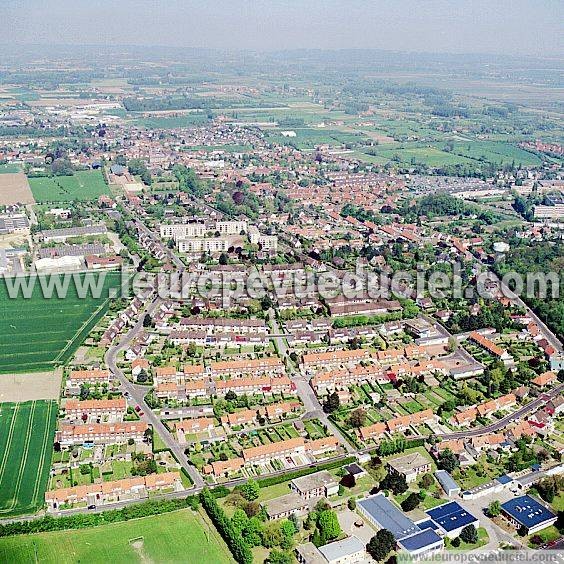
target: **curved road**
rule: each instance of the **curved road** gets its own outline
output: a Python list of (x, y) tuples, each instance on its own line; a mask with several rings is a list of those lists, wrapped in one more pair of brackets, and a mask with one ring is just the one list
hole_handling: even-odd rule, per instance
[(549, 401), (559, 395), (564, 389), (564, 384), (560, 384), (553, 389), (543, 394), (514, 412), (491, 424), (475, 429), (445, 434), (430, 435), (434, 437), (446, 440), (453, 439), (462, 439), (474, 437), (498, 431), (506, 426), (510, 423), (517, 420), (530, 413), (537, 410)]
[(141, 419), (152, 426), (154, 433), (158, 433), (164, 443), (171, 451), (183, 468), (189, 475), (196, 486), (204, 486), (204, 480), (197, 470), (189, 462), (183, 448), (149, 407), (144, 399), (148, 389), (144, 386), (136, 385), (129, 381), (117, 364), (117, 357), (120, 351), (125, 350), (135, 338), (143, 329), (144, 314), (152, 314), (161, 304), (160, 298), (155, 298), (148, 306), (137, 322), (119, 342), (108, 349), (105, 356), (105, 362), (115, 377), (119, 379), (129, 404), (133, 407), (139, 405), (143, 413)]

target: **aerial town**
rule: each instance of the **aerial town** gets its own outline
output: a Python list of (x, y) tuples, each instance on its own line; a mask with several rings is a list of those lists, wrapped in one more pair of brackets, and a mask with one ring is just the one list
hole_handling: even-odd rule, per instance
[(166, 58), (149, 50), (133, 60), (124, 52), (73, 55), (69, 52), (5, 52), (0, 63), (0, 562), (197, 562), (335, 564), (424, 559), (441, 554), (558, 551), (564, 547), (564, 319), (564, 139), (560, 97), (525, 78), (515, 101), (498, 96), (495, 68), (462, 91), (454, 84), (441, 88), (413, 81), (459, 71), (421, 62), (409, 84), (402, 82), (391, 64), (386, 82), (373, 80), (363, 59), (350, 82), (325, 73), (321, 54), (303, 55), (302, 66), (275, 67), (277, 58), (235, 61), (207, 53), (208, 60)]

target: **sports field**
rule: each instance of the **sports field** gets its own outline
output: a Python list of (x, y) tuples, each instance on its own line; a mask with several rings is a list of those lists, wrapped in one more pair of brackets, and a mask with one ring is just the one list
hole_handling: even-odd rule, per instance
[(55, 401), (41, 400), (21, 403), (0, 403), (0, 518), (26, 513), (31, 513), (43, 506), (44, 498), (49, 472), (57, 411), (57, 405)]
[(34, 197), (37, 203), (48, 202), (71, 202), (77, 200), (95, 200), (101, 195), (111, 193), (104, 180), (102, 172), (98, 170), (93, 171), (80, 171), (76, 172), (71, 176), (64, 176), (29, 178), (29, 183)]
[(179, 511), (125, 522), (85, 529), (0, 538), (0, 562), (20, 563), (37, 562), (59, 564), (83, 562), (104, 564), (108, 562), (199, 563), (220, 564), (234, 562), (226, 546), (214, 528), (199, 514), (187, 509)]
[[(52, 298), (44, 298), (40, 284), (36, 283), (30, 298), (19, 297), (10, 300), (5, 280), (0, 280), (0, 373), (34, 372), (48, 370), (67, 361), (85, 339), (92, 328), (106, 311), (108, 304), (108, 288), (118, 285), (119, 275), (108, 273), (103, 281), (103, 291), (101, 297), (95, 298), (90, 295), (84, 299), (78, 298), (77, 285), (71, 281), (66, 298), (57, 298), (55, 291)], [(85, 276), (76, 274), (82, 281)]]

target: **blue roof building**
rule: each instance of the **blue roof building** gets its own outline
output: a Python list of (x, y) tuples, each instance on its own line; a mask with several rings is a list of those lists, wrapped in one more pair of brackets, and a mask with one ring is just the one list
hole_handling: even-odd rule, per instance
[(503, 485), (505, 485), (513, 481), (513, 479), (507, 475), (504, 474), (496, 478), (497, 481)]
[(464, 527), (470, 525), (474, 525), (477, 529), (479, 526), (479, 520), (465, 509), (458, 503), (454, 501), (437, 507), (426, 512), (429, 517), (438, 525), (440, 531), (450, 538), (454, 538), (458, 536)]
[(404, 550), (409, 553), (412, 558), (417, 558), (442, 549), (444, 545), (444, 540), (431, 528), (422, 530), (402, 539), (397, 542), (399, 548)]
[(538, 501), (529, 495), (523, 495), (501, 504), (502, 514), (517, 528), (524, 527), (528, 535), (537, 532), (555, 523), (558, 517)]
[(416, 524), (398, 507), (383, 494), (379, 493), (365, 499), (358, 501), (357, 506), (360, 512), (366, 517), (369, 522), (378, 528), (387, 529), (394, 535), (399, 548), (408, 552), (410, 556), (419, 558), (423, 555), (427, 555), (440, 550), (444, 547), (444, 542), (434, 529), (434, 523), (427, 521), (420, 525)]
[(404, 514), (402, 510), (394, 504), (382, 493), (378, 493), (365, 499), (358, 501), (357, 505), (360, 509), (361, 513), (373, 524), (377, 527), (389, 530), (397, 540), (411, 535), (419, 531), (418, 526)]
[(452, 477), (447, 471), (443, 470), (436, 470), (435, 475), (441, 486), (449, 498), (450, 497), (459, 494), (461, 489)]

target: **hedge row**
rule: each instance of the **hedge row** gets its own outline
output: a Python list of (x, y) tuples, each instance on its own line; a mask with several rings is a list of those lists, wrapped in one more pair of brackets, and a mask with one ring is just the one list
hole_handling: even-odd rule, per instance
[(200, 499), (196, 496), (189, 496), (185, 498), (165, 500), (152, 500), (137, 504), (129, 505), (122, 508), (98, 513), (86, 513), (57, 517), (48, 515), (34, 520), (14, 522), (0, 525), (0, 537), (72, 529), (80, 529), (156, 515), (187, 508), (197, 509)]
[(257, 481), (261, 487), (267, 487), (281, 483), (320, 471), (338, 468), (356, 461), (355, 457), (351, 456), (346, 458), (317, 465), (312, 468), (310, 467), (282, 474), (277, 476), (267, 477), (262, 479), (258, 479)]
[(200, 500), (208, 515), (226, 543), (236, 561), (240, 564), (252, 564), (253, 558), (251, 550), (238, 531), (233, 526), (231, 522), (217, 502), (216, 498), (210, 490), (206, 488), (200, 494)]

